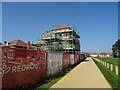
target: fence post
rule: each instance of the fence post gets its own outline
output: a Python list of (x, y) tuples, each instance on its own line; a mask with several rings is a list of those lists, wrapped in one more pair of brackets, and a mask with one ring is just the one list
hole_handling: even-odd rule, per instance
[(99, 60), (97, 58), (96, 60), (99, 62)]
[(107, 66), (105, 61), (105, 68)]
[(107, 63), (107, 68), (109, 68), (109, 63)]
[(103, 61), (101, 61), (101, 64), (103, 64)]
[(116, 71), (116, 75), (118, 75), (118, 66), (115, 66)]
[(108, 68), (108, 63), (106, 63), (106, 67)]
[(103, 61), (101, 61), (101, 64), (103, 64)]
[(100, 64), (100, 59), (99, 62)]
[(113, 66), (114, 65), (110, 64), (110, 70), (113, 71)]
[(110, 68), (110, 64), (108, 62), (108, 68)]
[(103, 64), (104, 66), (104, 62), (103, 60)]

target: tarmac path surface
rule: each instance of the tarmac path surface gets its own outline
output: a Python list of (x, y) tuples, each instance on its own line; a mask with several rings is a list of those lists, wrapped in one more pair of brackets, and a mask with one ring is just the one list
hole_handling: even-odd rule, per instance
[(51, 89), (54, 88), (111, 88), (111, 87), (105, 78), (102, 74), (99, 69), (96, 65), (92, 59), (93, 58), (88, 57), (90, 58), (88, 58), (84, 61), (78, 65), (71, 71), (60, 80), (55, 84), (51, 87)]

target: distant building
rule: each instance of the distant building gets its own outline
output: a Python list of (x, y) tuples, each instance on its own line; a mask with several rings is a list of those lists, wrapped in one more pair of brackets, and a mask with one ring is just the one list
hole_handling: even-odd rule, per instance
[(80, 50), (80, 44), (79, 40), (80, 36), (75, 32), (76, 31), (70, 28), (70, 27), (65, 24), (62, 24), (56, 28), (49, 31), (46, 31), (43, 36), (42, 36), (40, 41), (41, 47), (43, 50), (52, 51), (60, 51), (72, 53), (79, 52)]
[(81, 52), (84, 54), (85, 54), (86, 57), (90, 57), (90, 53), (86, 52)]
[(27, 42), (27, 43), (21, 40), (14, 40), (9, 42), (5, 41), (3, 45), (0, 46), (2, 48), (11, 48), (20, 49), (24, 49), (37, 50), (37, 47), (35, 46), (30, 45), (30, 41)]
[(89, 53), (91, 57), (113, 57), (111, 55), (113, 54), (109, 53), (101, 52), (103, 53), (90, 52), (92, 53)]
[(91, 57), (98, 57), (99, 55), (99, 53), (94, 52), (90, 52), (92, 53), (89, 53)]
[(99, 57), (111, 57), (111, 53), (101, 53), (100, 52)]

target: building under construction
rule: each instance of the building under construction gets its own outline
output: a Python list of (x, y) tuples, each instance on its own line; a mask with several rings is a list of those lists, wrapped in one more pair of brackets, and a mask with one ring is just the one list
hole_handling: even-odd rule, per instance
[(55, 51), (60, 52), (65, 52), (72, 53), (79, 52), (80, 50), (80, 44), (79, 40), (80, 36), (75, 32), (76, 31), (70, 28), (70, 27), (65, 24), (63, 24), (54, 29), (47, 31), (45, 31), (40, 40), (37, 44), (40, 49), (48, 51), (57, 52)]

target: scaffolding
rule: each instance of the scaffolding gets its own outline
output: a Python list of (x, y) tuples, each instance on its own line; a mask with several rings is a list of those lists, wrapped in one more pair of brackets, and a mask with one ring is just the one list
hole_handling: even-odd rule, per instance
[[(74, 51), (79, 51), (80, 50), (79, 43), (80, 45), (79, 40), (74, 30), (71, 30), (67, 31), (67, 29), (62, 29), (64, 30), (59, 30), (59, 32), (54, 31), (50, 31), (45, 34), (44, 35), (41, 39), (42, 40), (47, 41), (46, 45), (44, 47), (45, 50), (52, 52), (63, 52), (70, 53), (74, 54), (76, 52)], [(77, 45), (76, 43), (77, 41)]]

